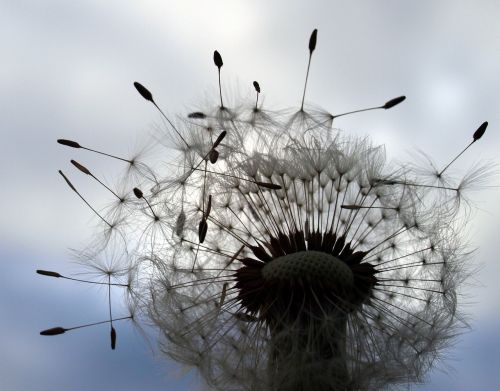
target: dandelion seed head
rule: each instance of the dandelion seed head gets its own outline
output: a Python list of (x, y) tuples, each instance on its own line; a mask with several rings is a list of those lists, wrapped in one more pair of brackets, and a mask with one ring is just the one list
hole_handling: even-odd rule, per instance
[[(405, 101), (404, 95), (375, 107), (336, 115), (304, 104), (305, 88), (301, 108), (272, 111), (262, 107), (260, 83), (253, 81), (254, 104), (223, 99), (221, 76), (223, 64), (221, 53), (214, 51), (213, 59), (219, 79), (219, 94), (209, 107), (198, 108), (172, 122), (157, 105), (151, 92), (139, 83), (133, 84), (141, 96), (160, 110), (165, 127), (156, 132), (153, 143), (163, 150), (162, 163), (153, 166), (137, 159), (128, 160), (127, 171), (115, 201), (106, 211), (117, 222), (117, 235), (108, 235), (95, 252), (81, 255), (98, 274), (127, 276), (128, 298), (134, 310), (153, 323), (160, 332), (159, 349), (178, 363), (196, 368), (207, 384), (216, 390), (370, 390), (390, 387), (402, 383), (420, 382), (466, 324), (459, 306), (462, 282), (469, 276), (467, 243), (459, 232), (467, 221), (468, 191), (486, 183), (491, 174), (489, 165), (476, 165), (461, 178), (453, 176), (447, 165), (443, 170), (427, 156), (410, 163), (387, 162), (384, 146), (374, 146), (368, 138), (349, 135), (332, 127), (337, 116), (375, 109), (389, 109)], [(107, 247), (116, 250), (118, 241), (127, 260), (111, 264), (114, 258), (106, 255)], [(317, 29), (309, 39), (309, 65), (317, 43)], [(487, 126), (483, 124), (474, 134), (471, 145), (484, 135)], [(62, 139), (61, 145), (82, 149), (74, 142)]]
[[(433, 195), (407, 182), (422, 183), (418, 172), (407, 167), (391, 167), (386, 164), (384, 148), (372, 146), (369, 141), (338, 134), (328, 142), (314, 131), (314, 117), (306, 113), (305, 121), (277, 119), (264, 132), (239, 117), (247, 118), (243, 112), (230, 120), (219, 120), (216, 128), (241, 141), (245, 148), (230, 151), (210, 169), (191, 172), (185, 180), (186, 191), (177, 194), (177, 205), (184, 205), (170, 228), (179, 236), (182, 227), (183, 240), (160, 252), (152, 276), (159, 282), (146, 309), (165, 337), (161, 348), (175, 360), (198, 367), (208, 384), (217, 389), (293, 389), (298, 384), (319, 389), (340, 389), (344, 387), (372, 389), (400, 382), (419, 381), (459, 326), (454, 291), (461, 268), (453, 266), (463, 259), (458, 244), (449, 240), (458, 211), (455, 192), (449, 194), (445, 204), (441, 188)], [(212, 197), (210, 216), (202, 217), (209, 193)], [(259, 186), (260, 182), (280, 185), (274, 190)], [(258, 150), (252, 150), (252, 140), (266, 139), (266, 143), (256, 143)], [(198, 155), (207, 154), (208, 145)], [(168, 199), (176, 199), (165, 189)], [(204, 238), (199, 237), (202, 222)]]

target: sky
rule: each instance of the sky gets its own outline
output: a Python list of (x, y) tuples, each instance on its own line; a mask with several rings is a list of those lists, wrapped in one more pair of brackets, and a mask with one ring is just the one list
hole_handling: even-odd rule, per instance
[[(223, 85), (245, 97), (255, 79), (261, 84), (265, 106), (276, 109), (299, 105), (307, 61), (307, 44), (311, 30), (318, 28), (318, 44), (312, 63), (306, 101), (335, 113), (381, 104), (394, 96), (407, 95), (405, 103), (389, 111), (339, 118), (335, 126), (353, 134), (370, 136), (375, 143), (385, 145), (389, 160), (411, 161), (414, 151), (423, 150), (442, 166), (471, 141), (473, 131), (486, 119), (490, 124), (486, 134), (454, 167), (458, 170), (482, 159), (499, 164), (500, 36), (499, 1), (325, 1), (309, 2), (292, 0), (216, 1), (116, 1), (0, 0), (0, 135), (1, 177), (0, 206), (0, 313), (0, 390), (192, 390), (200, 388), (196, 375), (163, 358), (155, 351), (155, 331), (148, 329), (146, 338), (126, 321), (117, 325), (118, 341), (116, 352), (108, 348), (108, 328), (99, 326), (52, 338), (39, 336), (39, 330), (55, 326), (69, 326), (107, 319), (106, 292), (75, 283), (36, 276), (36, 268), (55, 270), (64, 274), (79, 273), (70, 249), (83, 247), (95, 228), (96, 220), (56, 172), (65, 169), (91, 202), (101, 206), (107, 194), (77, 174), (68, 163), (71, 158), (81, 158), (111, 184), (123, 166), (95, 156), (79, 154), (54, 142), (63, 137), (121, 155), (128, 155), (149, 136), (160, 116), (136, 93), (132, 83), (139, 80), (151, 90), (160, 106), (173, 117), (202, 107), (216, 89), (217, 75), (212, 60), (213, 49), (220, 50), (224, 60)], [(467, 290), (466, 311), (470, 316), (471, 331), (459, 338), (455, 347), (446, 353), (447, 360), (430, 374), (426, 386), (414, 386), (412, 390), (500, 390), (500, 285), (498, 188), (491, 187), (472, 194), (476, 208), (466, 232), (475, 251), (473, 263), (479, 269)], [(117, 298), (114, 308), (128, 315)], [(500, 186), (498, 175), (490, 186)]]

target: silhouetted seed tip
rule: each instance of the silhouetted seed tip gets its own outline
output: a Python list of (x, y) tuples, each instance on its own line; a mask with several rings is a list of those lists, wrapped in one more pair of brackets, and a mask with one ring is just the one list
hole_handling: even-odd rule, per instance
[(256, 181), (255, 183), (260, 187), (262, 187), (273, 190), (279, 190), (283, 188), (279, 185), (269, 182), (264, 182)]
[(60, 174), (65, 180), (68, 185), (73, 191), (77, 192), (76, 188), (75, 188), (69, 180), (64, 174), (61, 170), (58, 171)]
[(261, 92), (259, 83), (257, 81), (253, 81), (253, 85), (257, 93), (260, 93)]
[(362, 208), (361, 206), (357, 205), (341, 205), (342, 210), (343, 209), (352, 210), (358, 210)]
[(199, 225), (199, 243), (203, 243), (205, 239), (207, 233), (208, 227), (207, 221), (206, 221), (205, 217), (203, 217)]
[(398, 182), (393, 180), (382, 179), (378, 178), (380, 179), (375, 179), (375, 182), (378, 184), (389, 185), (393, 185), (398, 184)]
[(314, 29), (310, 37), (309, 44), (309, 50), (311, 54), (315, 49), (317, 41), (317, 29)]
[(75, 148), (81, 148), (80, 144), (74, 141), (65, 139), (58, 139), (57, 142), (58, 143), (62, 145), (63, 145)]
[(181, 237), (184, 231), (184, 227), (186, 219), (186, 216), (184, 211), (182, 209), (181, 211), (177, 218), (175, 228), (175, 232), (178, 237)]
[(57, 335), (64, 334), (67, 330), (61, 327), (56, 327), (48, 329), (47, 329), (40, 332), (40, 335), (48, 336), (52, 336)]
[(219, 69), (223, 66), (223, 62), (220, 53), (216, 50), (215, 50), (213, 55), (213, 59), (215, 64)]
[(209, 159), (212, 164), (215, 164), (217, 161), (219, 156), (219, 152), (217, 150), (213, 149), (209, 152)]
[(215, 149), (225, 137), (227, 133), (226, 131), (222, 131), (214, 143), (212, 148)]
[(488, 121), (484, 121), (474, 133), (473, 136), (473, 142), (474, 142), (480, 139), (484, 134), (488, 125)]
[(387, 101), (382, 107), (385, 109), (389, 109), (399, 104), (405, 100), (406, 98), (406, 96), (400, 96)]
[(206, 118), (206, 115), (204, 113), (200, 112), (193, 112), (188, 114), (188, 118), (197, 119), (202, 119)]
[(136, 188), (134, 188), (133, 191), (136, 197), (139, 199), (143, 198), (143, 193), (140, 189)]
[(115, 350), (116, 344), (116, 332), (114, 328), (115, 327), (111, 327), (110, 337), (111, 339), (111, 349), (114, 350)]
[(151, 92), (141, 84), (137, 82), (134, 82), (134, 85), (137, 90), (143, 98), (154, 103), (154, 101)]
[(47, 276), (54, 277), (58, 278), (62, 276), (59, 273), (51, 271), (41, 270), (39, 269), (35, 272), (41, 275)]
[(92, 175), (90, 171), (85, 167), (79, 163), (74, 160), (71, 160), (71, 163), (78, 169), (82, 172), (88, 175)]

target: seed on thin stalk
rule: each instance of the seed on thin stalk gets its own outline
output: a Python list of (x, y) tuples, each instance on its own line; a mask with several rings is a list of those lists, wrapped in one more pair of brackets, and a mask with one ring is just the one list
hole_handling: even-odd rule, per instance
[(257, 81), (253, 81), (253, 85), (255, 89), (258, 94), (261, 92), (259, 83)]
[(219, 156), (219, 152), (215, 149), (212, 148), (209, 153), (209, 159), (212, 164), (215, 164), (217, 161)]
[(227, 133), (226, 131), (222, 131), (217, 138), (212, 147), (212, 149), (215, 149), (222, 141), (225, 137)]
[(176, 220), (175, 228), (175, 232), (178, 237), (181, 237), (183, 234), (184, 230), (184, 226), (186, 222), (186, 215), (184, 211), (185, 210), (181, 210)]
[(222, 57), (221, 57), (220, 53), (216, 50), (215, 49), (213, 56), (214, 64), (220, 69), (223, 65)]
[(71, 160), (71, 163), (80, 171), (85, 174), (90, 176), (102, 186), (105, 188), (117, 198), (120, 202), (124, 202), (126, 200), (122, 197), (121, 197), (114, 191), (108, 186), (90, 172), (90, 170), (86, 168), (86, 167), (74, 160)]
[(72, 160), (71, 161), (71, 162), (76, 168), (82, 172), (87, 175), (92, 176), (91, 172), (84, 166), (77, 162), (78, 161)]
[(208, 225), (205, 217), (203, 217), (199, 224), (198, 230), (199, 242), (199, 243), (203, 243), (205, 239), (207, 233), (208, 227)]
[(377, 106), (361, 109), (356, 110), (343, 113), (334, 115), (333, 114), (332, 119), (347, 115), (359, 113), (367, 111), (383, 109), (387, 110), (405, 101), (406, 97), (407, 96), (400, 96), (387, 101), (384, 105), (378, 106)]
[(40, 335), (49, 336), (51, 336), (63, 334), (68, 330), (61, 327), (55, 327), (53, 328), (47, 329), (40, 332)]
[(403, 102), (406, 98), (405, 96), (400, 96), (396, 98), (394, 98), (386, 102), (382, 107), (382, 108), (387, 109), (389, 109)]
[(304, 104), (307, 85), (309, 74), (311, 62), (312, 54), (315, 49), (317, 40), (317, 29), (314, 29), (310, 37), (308, 46), (309, 48), (309, 56), (304, 87), (302, 99), (301, 108), (300, 110), (303, 111)]
[(146, 100), (151, 102), (154, 103), (153, 97), (151, 92), (139, 82), (133, 82), (134, 86), (142, 97)]
[(111, 228), (113, 228), (113, 226), (87, 202), (86, 200), (78, 191), (70, 181), (60, 169), (59, 171), (58, 171), (68, 185), (84, 202), (97, 216)]
[(134, 194), (138, 199), (142, 199), (143, 197), (143, 192), (138, 188), (134, 188), (133, 190)]
[(56, 272), (43, 270), (37, 269), (39, 270), (36, 270), (37, 273), (43, 275), (58, 278), (62, 277), (62, 275)]
[(204, 113), (200, 112), (192, 112), (188, 114), (188, 118), (197, 119), (205, 119), (206, 117), (206, 115)]
[(63, 334), (69, 331), (84, 328), (91, 327), (102, 324), (124, 320), (133, 319), (133, 318), (132, 314), (128, 316), (115, 319), (102, 321), (71, 327), (72, 328), (55, 327), (44, 330), (40, 332), (40, 335), (49, 336), (51, 336)]
[(221, 68), (223, 64), (222, 58), (220, 54), (217, 50), (215, 50), (213, 56), (213, 58), (214, 62), (218, 69), (218, 79), (219, 89), (220, 101), (220, 105), (221, 109), (224, 109), (223, 101), (222, 99), (221, 80)]
[(123, 158), (96, 150), (82, 146), (78, 143), (74, 141), (63, 139), (58, 139), (57, 142), (62, 145), (67, 146), (74, 148), (79, 148), (92, 152), (109, 157), (126, 162), (132, 165), (135, 163), (131, 160)]
[(116, 337), (117, 337), (115, 328), (113, 327), (111, 327), (110, 335), (111, 345), (111, 349), (114, 350), (115, 350), (116, 344)]
[(149, 201), (145, 198), (143, 192), (138, 188), (136, 187), (132, 189), (134, 194), (138, 199), (142, 199), (145, 201), (153, 216), (155, 221), (158, 221), (159, 219), (159, 218), (154, 211)]
[(309, 41), (309, 45), (308, 45), (310, 53), (311, 53), (315, 50), (317, 41), (317, 29), (314, 29), (310, 37)]
[(255, 104), (254, 111), (258, 111), (258, 105), (259, 95), (261, 91), (259, 83), (257, 81), (253, 81), (253, 85), (256, 91), (256, 100)]
[(480, 139), (484, 134), (488, 125), (488, 122), (486, 121), (482, 123), (474, 133), (473, 136), (473, 140), (474, 142)]
[[(62, 275), (59, 273), (52, 271), (50, 271), (38, 269), (36, 272), (38, 274), (51, 277), (60, 278), (73, 281), (91, 284), (104, 285), (108, 285), (108, 283), (104, 282), (93, 281), (74, 278)], [(112, 286), (116, 286), (127, 287), (128, 289), (129, 285), (127, 284), (115, 283), (111, 283)]]
[(134, 82), (135, 87), (139, 93), (145, 100), (149, 101), (153, 104), (163, 117), (169, 124), (175, 132), (188, 148), (190, 147), (186, 140), (185, 139), (171, 121), (161, 109), (154, 100), (151, 92), (139, 82)]
[(57, 142), (62, 145), (68, 146), (74, 148), (81, 148), (80, 144), (74, 141), (65, 139), (58, 139)]
[(473, 140), (454, 158), (436, 175), (439, 179), (442, 175), (451, 165), (453, 163), (466, 151), (477, 141), (483, 136), (485, 132), (488, 125), (488, 124), (487, 120), (480, 125), (474, 133), (473, 136)]

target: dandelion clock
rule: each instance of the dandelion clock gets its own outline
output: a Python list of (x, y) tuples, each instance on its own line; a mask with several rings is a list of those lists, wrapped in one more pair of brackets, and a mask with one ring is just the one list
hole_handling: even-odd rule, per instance
[[(79, 254), (79, 260), (94, 272), (94, 278), (78, 279), (47, 270), (37, 270), (41, 275), (104, 285), (108, 292), (110, 318), (99, 323), (109, 323), (111, 349), (116, 347), (119, 319), (151, 322), (159, 333), (158, 349), (172, 360), (198, 371), (209, 390), (273, 390), (280, 391), (381, 390), (419, 382), (467, 325), (459, 305), (462, 284), (471, 272), (469, 250), (461, 232), (471, 210), (467, 191), (483, 186), (490, 169), (476, 164), (460, 177), (449, 176), (451, 164), (484, 135), (488, 122), (479, 123), (462, 150), (443, 167), (436, 167), (427, 156), (418, 163), (396, 164), (386, 162), (384, 147), (332, 127), (337, 117), (375, 110), (388, 110), (404, 102), (404, 95), (374, 107), (337, 114), (310, 108), (305, 102), (309, 69), (317, 41), (317, 29), (309, 38), (307, 71), (300, 108), (268, 111), (259, 99), (264, 88), (256, 81), (248, 87), (254, 98), (231, 102), (224, 93), (223, 58), (217, 50), (213, 56), (218, 79), (217, 97), (206, 107), (178, 118), (168, 118), (148, 88), (137, 82), (133, 83), (140, 95), (160, 112), (164, 124), (151, 142), (151, 147), (162, 149), (161, 159), (154, 162), (122, 157), (64, 138), (57, 142), (80, 153), (95, 153), (121, 160), (127, 169), (120, 188), (111, 188), (79, 161), (72, 160), (73, 166), (97, 185), (106, 187), (113, 205), (102, 210), (91, 204), (73, 184), (68, 173), (59, 171), (73, 192), (91, 209), (103, 227), (90, 246)], [(132, 312), (129, 316), (112, 318), (111, 294), (123, 289)], [(60, 334), (86, 326), (57, 327), (42, 331), (43, 336)]]

